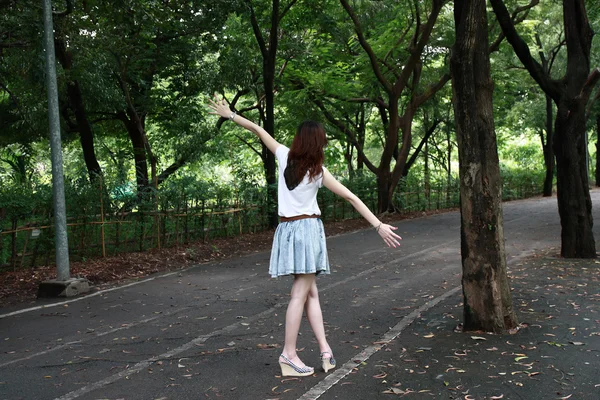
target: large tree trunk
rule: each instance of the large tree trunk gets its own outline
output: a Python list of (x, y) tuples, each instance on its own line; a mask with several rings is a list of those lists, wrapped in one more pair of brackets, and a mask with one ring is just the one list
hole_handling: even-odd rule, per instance
[(593, 224), (591, 198), (590, 199), (587, 165), (587, 152), (585, 136), (586, 130), (586, 107), (590, 91), (586, 94), (586, 88), (590, 83), (590, 51), (593, 33), (589, 25), (583, 0), (564, 0), (563, 5), (568, 60), (567, 64), (566, 83), (560, 97), (555, 124), (555, 149), (557, 169), (557, 193), (559, 213), (561, 220), (561, 255), (570, 258), (596, 258), (595, 243), (592, 228)]
[(594, 236), (592, 230), (593, 222), (591, 197), (590, 199), (587, 165), (587, 153), (585, 135), (585, 107), (577, 108), (561, 102), (558, 107), (556, 122), (555, 147), (557, 166), (557, 190), (558, 206), (561, 223), (561, 253), (562, 257), (592, 258), (596, 256)]
[(499, 165), (494, 127), (492, 99), (493, 89), (490, 73), (486, 8), (485, 0), (456, 0), (454, 4), (456, 39), (451, 58), (451, 69), (453, 84), (455, 114), (460, 166), (461, 220), (461, 251), (463, 271), (464, 319), (464, 329), (500, 332), (516, 327), (517, 321), (513, 308), (506, 270)]
[(543, 131), (542, 134), (542, 139), (543, 153), (546, 173), (544, 181), (543, 192), (543, 196), (546, 197), (552, 196), (555, 165), (555, 160), (553, 146), (553, 131), (552, 127), (553, 121), (553, 109), (554, 105), (550, 96), (546, 95), (546, 138), (544, 142), (543, 137)]
[(561, 221), (562, 256), (570, 258), (592, 258), (596, 256), (592, 225), (591, 202), (589, 192), (585, 143), (586, 120), (585, 110), (592, 90), (600, 78), (600, 71), (596, 70), (590, 74), (590, 59), (593, 31), (589, 23), (584, 0), (563, 0), (563, 11), (565, 40), (567, 51), (567, 66), (565, 76), (559, 80), (554, 80), (537, 60), (532, 57), (528, 46), (516, 31), (505, 6), (503, 0), (490, 0), (502, 29), (520, 60), (545, 93), (549, 95), (557, 105), (557, 113), (555, 121), (554, 148), (556, 159), (558, 208)]

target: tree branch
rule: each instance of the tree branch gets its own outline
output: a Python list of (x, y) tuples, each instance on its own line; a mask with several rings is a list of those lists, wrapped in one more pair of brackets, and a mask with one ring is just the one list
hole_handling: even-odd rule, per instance
[(340, 0), (340, 2), (352, 20), (354, 28), (362, 48), (364, 49), (368, 56), (374, 73), (380, 83), (388, 94), (391, 94), (393, 90), (391, 83), (385, 78), (379, 66), (377, 57), (372, 48), (365, 39), (360, 22), (354, 11), (348, 3), (347, 0)]
[(378, 169), (366, 156), (362, 147), (356, 138), (356, 135), (348, 128), (346, 124), (337, 119), (329, 112), (321, 101), (317, 99), (312, 98), (313, 103), (322, 111), (328, 121), (338, 129), (343, 132), (356, 148), (364, 163), (370, 171), (371, 171), (377, 175)]
[(20, 48), (29, 46), (32, 43), (27, 41), (19, 40), (21, 41), (5, 42), (0, 42), (0, 49), (7, 48), (7, 49), (14, 48)]
[(538, 54), (542, 63), (542, 67), (543, 67), (545, 72), (549, 74), (548, 66), (548, 62), (545, 56), (544, 49), (543, 51), (543, 46), (540, 35), (536, 32), (535, 36), (535, 40), (538, 46)]
[[(174, 173), (180, 168), (189, 162), (192, 157), (197, 153), (202, 146), (196, 145), (193, 150), (183, 155), (168, 167), (159, 174), (157, 178), (157, 185), (159, 185), (165, 181), (168, 177)], [(204, 144), (213, 139), (214, 135), (206, 137), (200, 144)]]
[(157, 178), (157, 184), (159, 185), (163, 183), (166, 179), (184, 165), (185, 165), (187, 161), (187, 157), (181, 157), (176, 161), (159, 174)]
[(261, 151), (255, 150), (257, 149), (253, 147), (253, 145), (240, 136), (236, 134), (234, 136), (244, 143), (262, 159), (263, 156)]
[(564, 39), (551, 50), (551, 59), (548, 67), (548, 71), (551, 71), (553, 65), (556, 58), (562, 47), (562, 46), (566, 45), (566, 39)]
[(503, 0), (490, 0), (492, 6), (498, 21), (508, 41), (513, 48), (516, 54), (528, 71), (532, 77), (549, 96), (557, 103), (560, 96), (560, 89), (557, 82), (553, 81), (543, 68), (532, 56), (528, 46), (517, 32), (514, 24), (507, 10)]
[[(399, 95), (403, 91), (407, 84), (409, 78), (412, 74), (413, 70), (420, 59), (422, 51), (428, 41), (438, 16), (443, 6), (447, 0), (433, 0), (433, 4), (432, 9), (426, 24), (415, 32), (415, 41), (416, 43), (413, 49), (411, 49), (411, 54), (408, 60), (404, 66), (400, 75), (400, 78), (393, 84), (393, 93)], [(422, 31), (420, 39), (416, 40), (420, 31)]]
[(428, 141), (430, 137), (437, 128), (437, 127), (441, 122), (441, 120), (435, 119), (433, 124), (426, 132), (424, 136), (421, 140), (419, 144), (407, 162), (406, 162), (404, 170), (408, 171), (416, 160), (424, 145)]
[(66, 8), (65, 10), (60, 12), (54, 11), (51, 13), (55, 16), (60, 17), (65, 16), (72, 13), (73, 11), (73, 0), (66, 0)]
[[(273, 0), (273, 7), (271, 17), (271, 24), (269, 38), (269, 47), (268, 52), (269, 64), (273, 66), (274, 70), (276, 63), (276, 54), (278, 42), (278, 29), (280, 20), (279, 15), (279, 10), (280, 0)], [(290, 7), (296, 1), (290, 2)]]
[(394, 49), (398, 47), (404, 40), (406, 36), (410, 30), (414, 21), (410, 19), (410, 22), (407, 27), (405, 31), (402, 33), (400, 37), (396, 42), (390, 49), (386, 55), (383, 60), (383, 62), (386, 62), (389, 57), (392, 53)]
[[(600, 79), (600, 70), (597, 68), (592, 71), (592, 72), (583, 87), (581, 93), (578, 97), (585, 98), (584, 95), (589, 97), (591, 93), (597, 84)], [(600, 97), (600, 89), (598, 89), (594, 97), (588, 102), (586, 112), (586, 122), (590, 118), (591, 114), (591, 110), (594, 104)]]
[[(239, 91), (238, 91), (234, 97), (230, 103), (229, 101), (230, 107), (232, 110), (236, 111), (236, 110), (235, 106), (241, 97), (249, 92), (249, 89), (244, 89)], [(227, 118), (220, 117), (216, 124), (217, 129), (220, 129), (222, 125), (226, 120), (227, 122)]]
[(298, 0), (291, 0), (288, 4), (283, 10), (280, 15), (278, 19), (278, 22), (282, 20), (291, 8), (297, 1)]
[(251, 0), (246, 0), (249, 7), (250, 13), (250, 19), (253, 31), (263, 57), (266, 58), (268, 57), (268, 50), (263, 36), (260, 30), (258, 23)]
[(9, 96), (9, 98), (17, 108), (21, 113), (21, 107), (17, 98), (12, 92), (4, 83), (0, 82), (0, 88), (6, 92)]
[(414, 102), (415, 108), (418, 108), (424, 103), (432, 97), (436, 93), (445, 86), (445, 85), (451, 78), (450, 74), (446, 73), (435, 83), (429, 86), (425, 91), (425, 92), (415, 98)]

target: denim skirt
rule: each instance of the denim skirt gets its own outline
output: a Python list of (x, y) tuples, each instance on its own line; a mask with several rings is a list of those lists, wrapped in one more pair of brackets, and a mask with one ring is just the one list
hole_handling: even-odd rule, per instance
[(269, 271), (271, 277), (276, 277), (294, 274), (330, 274), (330, 268), (326, 246), (326, 239), (323, 224), (320, 218), (308, 218), (286, 222), (281, 222), (278, 226), (275, 233), (271, 255)]

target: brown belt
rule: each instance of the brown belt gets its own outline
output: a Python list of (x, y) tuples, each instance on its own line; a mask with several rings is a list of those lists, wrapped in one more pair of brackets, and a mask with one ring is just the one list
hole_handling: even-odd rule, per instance
[(304, 215), (299, 215), (290, 217), (286, 217), (280, 216), (280, 222), (289, 222), (303, 219), (312, 218), (320, 218), (320, 215), (314, 214), (310, 215), (302, 214)]

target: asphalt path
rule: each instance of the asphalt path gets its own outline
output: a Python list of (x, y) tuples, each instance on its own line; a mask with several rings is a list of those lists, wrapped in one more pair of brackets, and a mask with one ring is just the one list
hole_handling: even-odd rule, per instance
[[(328, 337), (340, 367), (326, 375), (318, 367), (314, 376), (300, 379), (283, 379), (277, 364), (283, 338), (285, 310), (292, 278), (269, 279), (268, 274), (269, 252), (258, 252), (243, 257), (199, 265), (180, 272), (159, 275), (88, 296), (61, 302), (39, 302), (0, 310), (0, 399), (58, 400), (119, 399), (296, 399), (335, 398), (345, 376), (359, 363), (365, 361), (385, 343), (394, 340), (417, 316), (460, 290), (460, 220), (457, 211), (397, 222), (403, 245), (398, 249), (388, 249), (372, 229), (327, 238), (332, 275), (317, 278)], [(539, 251), (560, 247), (560, 228), (555, 197), (504, 203), (504, 227), (508, 263), (514, 263)], [(319, 366), (318, 348), (308, 324), (304, 320), (298, 344), (301, 358), (309, 365)], [(597, 205), (600, 191), (592, 191), (592, 201)]]

